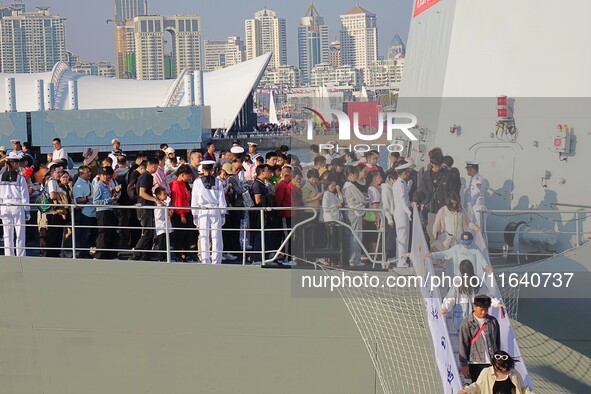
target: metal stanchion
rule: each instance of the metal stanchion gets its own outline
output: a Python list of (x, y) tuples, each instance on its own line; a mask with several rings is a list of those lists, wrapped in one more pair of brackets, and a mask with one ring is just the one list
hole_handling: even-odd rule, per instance
[[(165, 229), (166, 235), (165, 233), (166, 245), (166, 253), (167, 263), (171, 263), (171, 258), (170, 237), (168, 221), (169, 216), (169, 207), (165, 205), (164, 207), (165, 211)], [(158, 252), (161, 253), (161, 251)]]
[(72, 240), (72, 258), (74, 259), (78, 258), (76, 256), (76, 241), (75, 220), (75, 212), (76, 206), (71, 204), (70, 208), (71, 214), (71, 220)]

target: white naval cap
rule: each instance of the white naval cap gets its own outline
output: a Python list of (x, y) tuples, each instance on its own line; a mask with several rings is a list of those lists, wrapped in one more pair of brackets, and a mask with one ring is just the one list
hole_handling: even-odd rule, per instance
[(257, 146), (258, 144), (254, 142), (247, 142), (248, 146), (249, 145)]
[(6, 159), (9, 161), (19, 161), (22, 159), (23, 155), (22, 153), (18, 153), (14, 151), (12, 151), (7, 155)]
[(466, 165), (466, 168), (475, 167), (473, 166), (478, 166), (480, 163), (477, 161), (465, 161)]
[(396, 171), (402, 171), (400, 170), (410, 169), (414, 167), (413, 164), (407, 162), (407, 163), (401, 165), (396, 167), (395, 168)]
[(231, 153), (236, 154), (240, 154), (245, 152), (244, 148), (243, 148), (239, 146), (235, 146), (237, 147), (232, 147), (230, 150)]
[(205, 160), (200, 162), (201, 165), (215, 165), (216, 163), (215, 161), (211, 160)]

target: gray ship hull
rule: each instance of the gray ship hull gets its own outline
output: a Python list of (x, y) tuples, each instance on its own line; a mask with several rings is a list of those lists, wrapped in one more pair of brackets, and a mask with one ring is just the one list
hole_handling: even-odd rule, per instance
[[(0, 306), (1, 394), (40, 393), (48, 394), (89, 393), (382, 393), (375, 370), (357, 327), (340, 298), (304, 298), (292, 294), (292, 271), (250, 267), (126, 262), (3, 257), (0, 266)], [(588, 330), (553, 331), (557, 325), (543, 316), (539, 300), (520, 300), (520, 322), (513, 323), (537, 393), (591, 392)], [(554, 319), (563, 327), (583, 327), (579, 310), (569, 309), (570, 299), (552, 304), (558, 314)], [(582, 262), (591, 260), (591, 244), (585, 244), (569, 259)], [(420, 378), (429, 379), (436, 385), (439, 378), (434, 375)]]

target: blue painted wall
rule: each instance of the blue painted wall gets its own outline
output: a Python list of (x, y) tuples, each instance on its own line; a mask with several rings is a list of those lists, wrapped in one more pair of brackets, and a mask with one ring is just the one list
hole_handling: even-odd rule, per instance
[(31, 112), (32, 134), (32, 145), (41, 147), (42, 154), (52, 152), (52, 139), (59, 136), (67, 152), (82, 152), (85, 147), (97, 147), (102, 151), (111, 151), (111, 139), (117, 137), (120, 141), (124, 151), (145, 150), (151, 150), (158, 149), (161, 143), (166, 143), (175, 148), (190, 149), (196, 147), (200, 147), (204, 136), (210, 135), (210, 107), (187, 107), (120, 109)]

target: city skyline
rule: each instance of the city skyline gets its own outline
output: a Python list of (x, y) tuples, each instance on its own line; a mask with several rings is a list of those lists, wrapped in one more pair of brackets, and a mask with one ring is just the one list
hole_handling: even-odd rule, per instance
[[(240, 2), (236, 0), (227, 0), (211, 4), (207, 3), (196, 7), (194, 2), (189, 0), (176, 0), (169, 2), (148, 1), (148, 10), (150, 15), (167, 15), (196, 13), (201, 16), (202, 24), (201, 34), (204, 40), (223, 40), (230, 36), (238, 36), (244, 41), (244, 21), (253, 17), (254, 13), (266, 7), (276, 12), (278, 17), (286, 19), (287, 31), (287, 63), (298, 67), (298, 55), (297, 36), (299, 21), (304, 15), (311, 2), (303, 1), (284, 3), (277, 1), (269, 1), (260, 4)], [(104, 2), (74, 3), (64, 0), (53, 0), (48, 2), (52, 13), (67, 18), (66, 27), (66, 45), (68, 50), (79, 55), (81, 60), (92, 61), (109, 61), (115, 63), (113, 24), (106, 24), (105, 20), (113, 18), (113, 5), (112, 1)], [(378, 19), (378, 53), (380, 57), (387, 57), (387, 48), (393, 37), (398, 33), (406, 42), (412, 9), (412, 0), (401, 0), (385, 3), (375, 0), (369, 0), (358, 3), (363, 7), (376, 14)], [(340, 28), (339, 17), (357, 4), (344, 2), (335, 5), (334, 1), (320, 0), (314, 2), (328, 25), (330, 41), (338, 37)], [(28, 10), (34, 9), (36, 2), (25, 1)], [(233, 9), (232, 13), (228, 15), (227, 9)], [(88, 34), (88, 29), (92, 29), (92, 34)], [(94, 15), (90, 19), (87, 15)], [(219, 23), (224, 20), (228, 23)]]

